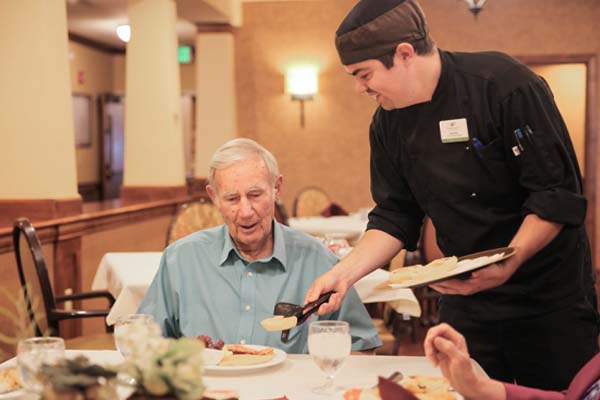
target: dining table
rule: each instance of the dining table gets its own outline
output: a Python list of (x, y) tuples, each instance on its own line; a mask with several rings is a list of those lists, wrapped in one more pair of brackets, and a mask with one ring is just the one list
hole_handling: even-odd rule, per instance
[[(92, 290), (108, 290), (115, 298), (115, 302), (106, 318), (107, 325), (112, 325), (122, 316), (136, 313), (159, 267), (162, 252), (111, 252), (104, 255), (99, 264), (91, 285)], [(418, 317), (422, 314), (419, 304), (412, 290), (401, 288), (393, 289), (385, 287), (389, 273), (379, 268), (358, 281), (354, 286), (363, 303), (387, 302), (397, 313)]]
[[(344, 390), (355, 388), (367, 388), (377, 384), (379, 376), (388, 377), (398, 370), (405, 376), (418, 374), (422, 375), (441, 376), (440, 370), (436, 368), (424, 357), (349, 355), (334, 378), (334, 383), (340, 390), (331, 395), (318, 395), (312, 392), (313, 388), (324, 383), (325, 376), (308, 354), (287, 354), (283, 360), (277, 364), (266, 367), (258, 365), (243, 371), (222, 369), (218, 371), (205, 370), (203, 380), (206, 387), (211, 390), (231, 390), (237, 392), (240, 400), (264, 400), (285, 398), (292, 400), (320, 399), (325, 400), (342, 400)], [(66, 350), (66, 358), (73, 358), (79, 355), (85, 355), (91, 362), (102, 365), (110, 364), (115, 365), (123, 361), (121, 354), (113, 350)], [(0, 369), (16, 366), (16, 360), (13, 358), (0, 364)], [(35, 399), (36, 397), (21, 392), (21, 396), (10, 397), (16, 399)], [(128, 392), (120, 391), (124, 399)]]
[(352, 244), (358, 240), (366, 230), (368, 221), (364, 212), (358, 212), (349, 215), (325, 217), (321, 216), (314, 216), (293, 218), (289, 218), (289, 226), (292, 228), (314, 236), (318, 236), (326, 239), (330, 237), (333, 238), (343, 238)]

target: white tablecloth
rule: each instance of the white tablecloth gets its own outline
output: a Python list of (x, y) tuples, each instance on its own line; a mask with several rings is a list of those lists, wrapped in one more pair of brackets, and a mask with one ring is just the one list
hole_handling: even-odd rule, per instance
[[(107, 290), (115, 297), (116, 301), (107, 318), (107, 323), (112, 326), (120, 316), (136, 312), (159, 267), (161, 252), (139, 252), (135, 253), (108, 253), (103, 256), (93, 281), (92, 290)], [(378, 285), (387, 280), (388, 273), (383, 270), (377, 270), (358, 281), (355, 286), (359, 295), (364, 303), (381, 302), (388, 302), (398, 313), (405, 313), (417, 317), (421, 315), (417, 300), (411, 290), (405, 289), (381, 290)]]
[(312, 217), (290, 218), (289, 223), (290, 227), (312, 235), (324, 236), (331, 235), (337, 237), (342, 237), (350, 241), (355, 241), (364, 233), (368, 222), (361, 213), (344, 216), (320, 217)]
[(107, 290), (114, 296), (116, 300), (106, 319), (109, 325), (113, 325), (120, 316), (135, 313), (139, 306), (158, 269), (162, 252), (136, 252), (134, 253), (107, 253), (103, 256), (92, 283), (92, 290)]
[[(240, 400), (263, 400), (286, 396), (291, 400), (324, 399), (341, 400), (341, 392), (332, 396), (317, 396), (311, 392), (311, 388), (324, 383), (324, 375), (313, 362), (309, 355), (288, 355), (287, 359), (281, 364), (265, 369), (258, 369), (254, 371), (229, 373), (225, 372), (206, 372), (204, 377), (205, 385), (212, 390), (227, 389), (237, 391), (240, 396)], [(376, 384), (378, 376), (388, 376), (397, 370), (406, 375), (415, 374), (422, 374), (440, 376), (440, 371), (432, 366), (424, 357), (364, 356), (356, 356), (352, 355), (346, 360), (335, 378), (335, 384), (344, 388), (369, 387)], [(67, 350), (67, 357), (73, 357), (79, 354), (87, 355), (94, 363), (119, 363), (122, 359), (121, 355), (116, 351)], [(14, 365), (16, 360), (12, 359), (0, 365), (0, 368)]]

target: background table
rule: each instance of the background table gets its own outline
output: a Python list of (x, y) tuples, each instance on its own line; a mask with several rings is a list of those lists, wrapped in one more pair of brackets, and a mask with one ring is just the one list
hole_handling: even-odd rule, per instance
[(162, 252), (136, 252), (134, 253), (106, 253), (100, 263), (92, 283), (92, 290), (107, 290), (114, 296), (116, 300), (106, 319), (109, 325), (114, 324), (119, 317), (123, 315), (135, 313), (139, 306), (158, 269)]
[(353, 243), (359, 239), (366, 229), (368, 221), (364, 217), (362, 213), (357, 213), (346, 216), (316, 217), (289, 218), (289, 223), (290, 227), (312, 235), (322, 236), (325, 237), (330, 235), (337, 237), (342, 237)]

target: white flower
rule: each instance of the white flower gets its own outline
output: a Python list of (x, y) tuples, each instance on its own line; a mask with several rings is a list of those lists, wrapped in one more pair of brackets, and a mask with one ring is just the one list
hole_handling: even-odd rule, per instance
[(144, 323), (133, 323), (123, 327), (118, 333), (120, 338), (130, 351), (130, 355), (123, 365), (121, 371), (134, 378), (138, 385), (138, 390), (150, 394), (160, 396), (169, 394), (181, 399), (201, 399), (204, 388), (202, 379), (203, 369), (203, 354), (204, 344), (194, 338), (166, 339), (161, 336), (159, 325)]

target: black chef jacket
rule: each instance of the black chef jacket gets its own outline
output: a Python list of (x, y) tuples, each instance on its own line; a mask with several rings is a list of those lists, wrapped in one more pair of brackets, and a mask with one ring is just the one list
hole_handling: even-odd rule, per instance
[[(521, 266), (504, 285), (469, 296), (445, 295), (442, 299), (443, 304), (459, 307), (479, 319), (500, 319), (539, 314), (581, 299), (596, 305), (589, 246), (583, 224), (586, 212), (586, 200), (582, 193), (581, 175), (567, 129), (553, 100), (553, 95), (543, 79), (510, 57), (499, 52), (453, 53), (439, 50), (443, 69), (431, 101), (388, 112), (379, 107), (373, 118), (370, 130), (371, 160), (371, 190), (376, 206), (369, 215), (368, 229), (382, 230), (401, 240), (410, 251), (416, 247), (424, 213), (430, 216), (436, 228), (438, 245), (445, 255), (462, 255), (508, 245), (527, 214), (534, 213), (543, 219), (566, 225), (553, 241)], [(467, 118), (468, 142), (442, 143), (440, 121)]]

